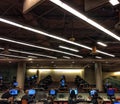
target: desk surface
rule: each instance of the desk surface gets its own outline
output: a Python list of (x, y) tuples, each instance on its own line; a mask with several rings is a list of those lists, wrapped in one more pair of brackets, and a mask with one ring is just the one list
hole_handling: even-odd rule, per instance
[[(57, 101), (68, 101), (69, 95), (69, 93), (63, 93), (65, 92), (60, 93), (58, 92), (54, 100)], [(90, 93), (78, 93), (79, 100), (80, 99), (84, 99), (86, 101), (90, 101), (89, 94)], [(99, 96), (105, 101), (110, 101), (110, 99), (108, 99), (108, 97), (106, 93), (98, 93)], [(19, 101), (20, 101), (22, 97), (24, 94), (22, 94), (17, 96), (16, 95), (16, 100)], [(42, 91), (42, 93), (41, 90), (39, 93), (43, 94), (41, 93), (46, 94), (46, 99), (48, 95), (48, 92), (44, 91), (46, 92)], [(115, 98), (120, 98), (120, 93), (115, 93)], [(0, 100), (4, 100), (6, 99), (1, 99), (1, 92), (0, 94)], [(40, 96), (39, 98), (41, 98)], [(45, 96), (44, 95), (44, 97), (45, 97)]]

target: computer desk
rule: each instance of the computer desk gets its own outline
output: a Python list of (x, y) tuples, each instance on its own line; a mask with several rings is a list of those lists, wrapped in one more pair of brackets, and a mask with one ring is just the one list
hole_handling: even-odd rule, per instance
[[(54, 100), (54, 104), (68, 104), (69, 94), (70, 93), (58, 93), (55, 98)], [(91, 102), (91, 100), (88, 93), (79, 93), (77, 97), (77, 101), (78, 99), (79, 101), (81, 102), (76, 104), (87, 104)], [(108, 97), (106, 93), (99, 93), (99, 95), (102, 99), (104, 103), (105, 104), (111, 104), (112, 103), (110, 99)], [(118, 97), (120, 98), (120, 93), (116, 93), (115, 96), (115, 97), (119, 98)]]
[[(62, 92), (58, 92), (54, 99), (54, 104), (68, 104), (69, 94), (69, 92), (64, 92), (66, 93)], [(91, 99), (89, 97), (89, 93), (78, 93), (77, 99), (78, 99), (82, 100), (80, 102), (80, 104), (82, 103), (87, 104), (85, 103), (90, 103)], [(98, 95), (102, 98), (105, 103), (110, 103), (111, 101), (112, 100), (108, 99), (108, 97), (106, 93), (99, 93)], [(120, 93), (115, 93), (115, 98), (119, 100), (120, 102)], [(21, 100), (21, 96), (16, 96), (15, 101), (20, 102)], [(0, 96), (0, 101), (7, 101), (7, 99), (2, 99)], [(48, 96), (48, 92), (45, 91), (45, 93), (48, 97), (49, 95)], [(39, 101), (38, 104), (40, 103), (41, 104), (42, 102), (41, 103)]]

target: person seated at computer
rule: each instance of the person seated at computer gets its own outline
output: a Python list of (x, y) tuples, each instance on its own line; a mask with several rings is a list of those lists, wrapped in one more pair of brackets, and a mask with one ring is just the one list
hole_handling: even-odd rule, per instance
[(105, 91), (106, 93), (108, 89), (112, 87), (111, 81), (110, 83), (108, 80), (105, 82), (105, 86), (104, 89), (105, 87)]
[(74, 90), (72, 90), (69, 97), (68, 102), (68, 104), (76, 104), (76, 95)]
[(60, 80), (60, 88), (64, 88), (67, 87), (66, 80), (65, 76), (63, 74)]
[(93, 96), (91, 98), (91, 103), (94, 104), (103, 104), (103, 100), (100, 96), (99, 97), (97, 92), (96, 91)]
[[(4, 104), (9, 104), (13, 103), (14, 99), (13, 96), (8, 92), (11, 90), (7, 89), (6, 89), (4, 93), (1, 95), (2, 101)], [(1, 104), (1, 103), (0, 102), (0, 104)]]
[(18, 90), (18, 95), (14, 98), (19, 101), (20, 99), (21, 101), (21, 99), (25, 94), (25, 93), (22, 87), (16, 87), (16, 90)]
[(44, 104), (54, 104), (54, 100), (53, 96), (48, 96), (47, 98), (47, 102), (44, 102)]
[(22, 104), (25, 104), (22, 102), (26, 102), (26, 104), (29, 104), (33, 102), (33, 96), (30, 96), (28, 93), (29, 90), (26, 90), (25, 93), (26, 94), (22, 96), (21, 100)]

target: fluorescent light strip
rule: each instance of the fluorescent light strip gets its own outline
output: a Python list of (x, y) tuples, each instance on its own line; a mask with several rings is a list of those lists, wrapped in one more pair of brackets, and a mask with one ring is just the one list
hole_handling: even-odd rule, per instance
[(26, 43), (13, 40), (0, 37), (0, 40), (3, 40), (9, 42), (20, 44), (26, 46), (32, 47), (35, 48), (42, 49), (55, 52), (60, 53), (61, 53), (73, 56), (81, 58), (84, 58), (82, 56), (70, 53), (62, 51), (57, 50), (44, 47), (34, 45)]
[(102, 46), (106, 47), (107, 45), (101, 42), (98, 42), (96, 43)]
[(83, 69), (73, 69), (75, 70), (72, 69), (28, 69), (29, 72), (37, 72), (37, 70), (39, 70), (41, 72), (52, 71), (57, 72), (59, 72), (66, 73), (64, 72), (69, 73), (79, 73), (83, 72)]
[(13, 55), (4, 54), (0, 54), (0, 55), (10, 57), (19, 58), (23, 58), (24, 59), (28, 57), (26, 57)]
[(52, 2), (64, 9), (69, 12), (83, 20), (95, 27), (100, 30), (104, 32), (114, 38), (120, 41), (120, 37), (110, 31), (102, 26), (96, 22), (87, 17), (81, 13), (74, 9), (68, 5), (59, 0), (49, 0)]
[(4, 50), (5, 49), (0, 47), (0, 50)]
[(97, 56), (94, 58), (102, 59), (102, 57)]
[(110, 3), (114, 6), (120, 3), (118, 0), (109, 0)]
[[(41, 56), (49, 58), (57, 59), (57, 57), (50, 56), (46, 55), (33, 53), (29, 52), (16, 50), (12, 49), (8, 49), (8, 51), (14, 52), (27, 54), (32, 55)], [(34, 56), (29, 56), (27, 57), (34, 58), (38, 58)], [(1, 50), (3, 50), (5, 49), (0, 47)]]
[[(91, 50), (92, 50), (92, 48), (78, 43), (71, 41), (68, 40), (63, 38), (52, 35), (39, 30), (35, 29), (25, 26), (22, 25), (8, 20), (1, 18), (0, 17), (0, 21), (4, 23), (12, 25), (20, 28), (34, 32), (42, 35), (50, 37), (55, 39), (60, 40), (64, 42), (72, 44), (86, 49)], [(0, 40), (8, 41), (11, 42), (19, 44), (28, 46), (36, 48), (40, 48), (41, 50), (41, 48), (47, 50), (61, 53), (68, 54), (66, 52), (58, 51), (59, 50), (50, 49), (43, 47), (37, 46), (30, 44), (20, 42), (8, 39), (4, 38), (1, 37)], [(104, 52), (106, 56), (107, 54), (105, 52), (99, 51), (103, 53), (100, 54), (104, 54)], [(112, 57), (115, 55), (110, 54), (111, 57), (112, 55)], [(71, 53), (70, 55), (72, 55)], [(82, 57), (81, 55), (80, 57)], [(109, 54), (108, 55), (109, 57)]]
[(12, 49), (8, 49), (9, 51), (14, 52), (27, 54), (32, 55), (45, 57), (50, 58), (57, 59), (57, 57), (50, 56), (41, 54), (34, 53), (23, 51), (16, 50)]
[(96, 50), (96, 52), (106, 55), (113, 57), (114, 57), (116, 56), (111, 54), (98, 50)]
[(53, 38), (59, 40), (63, 41), (67, 43), (68, 43), (82, 47), (87, 49), (91, 50), (93, 49), (89, 47), (84, 45), (73, 42), (63, 38), (50, 34), (47, 33), (33, 28), (25, 26), (22, 25), (8, 20), (1, 18), (0, 19), (1, 22), (9, 24), (17, 27), (22, 28), (26, 30), (28, 30), (39, 34)]
[(63, 56), (63, 58), (69, 59), (71, 58), (67, 56)]
[(76, 52), (79, 52), (79, 50), (71, 48), (64, 46), (59, 46), (59, 48), (65, 49)]

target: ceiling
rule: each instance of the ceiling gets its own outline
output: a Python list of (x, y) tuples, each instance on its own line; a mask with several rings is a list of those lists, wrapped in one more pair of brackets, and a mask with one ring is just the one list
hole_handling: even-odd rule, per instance
[[(45, 0), (38, 5), (37, 5), (29, 11), (27, 13), (23, 13), (23, 8), (24, 0), (0, 0), (0, 12), (1, 18), (3, 18), (35, 29), (40, 30), (59, 37), (65, 40), (73, 42), (74, 44), (70, 44), (69, 42), (63, 41), (53, 38), (49, 36), (46, 36), (40, 33), (29, 31), (25, 29), (1, 22), (0, 23), (0, 47), (5, 49), (0, 50), (1, 62), (6, 62), (7, 60), (18, 62), (19, 61), (25, 61), (27, 57), (35, 56), (36, 58), (34, 60), (35, 64), (39, 66), (38, 64), (39, 62), (41, 66), (45, 65), (55, 67), (59, 66), (79, 67), (84, 68), (89, 66), (93, 66), (94, 62), (102, 62), (104, 70), (112, 69), (114, 68), (118, 69), (120, 66), (120, 41), (112, 37), (84, 21), (65, 10), (48, 0)], [(86, 0), (60, 0), (74, 8), (86, 16), (95, 21), (118, 36), (120, 37), (120, 5), (113, 6), (106, 0), (90, 0), (92, 1)], [(64, 49), (59, 48), (59, 45), (65, 46), (79, 50), (79, 52), (74, 52)], [(110, 54), (115, 55), (115, 57), (113, 57), (96, 52), (96, 49)], [(76, 43), (80, 44), (85, 45), (91, 48), (92, 50), (81, 47), (76, 44)], [(98, 40), (108, 45), (104, 47), (97, 44)], [(10, 55), (22, 56), (22, 58), (17, 58), (15, 57), (5, 56), (5, 54)], [(19, 44), (14, 42), (28, 43), (27, 45)], [(94, 58), (97, 56), (102, 57), (102, 59)], [(4, 39), (15, 40), (12, 42)], [(32, 55), (24, 52), (35, 53)], [(15, 50), (20, 51), (15, 53)], [(68, 59), (62, 56), (67, 56)], [(53, 48), (55, 50), (49, 50)], [(72, 55), (68, 55), (69, 52)], [(81, 55), (84, 58), (80, 58)], [(47, 57), (43, 55), (48, 55)], [(28, 66), (32, 65), (30, 63)], [(55, 61), (52, 63), (50, 62)]]

